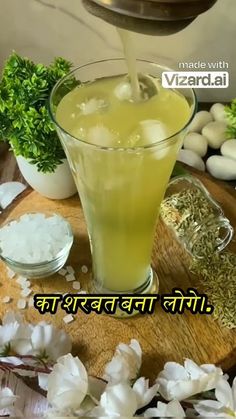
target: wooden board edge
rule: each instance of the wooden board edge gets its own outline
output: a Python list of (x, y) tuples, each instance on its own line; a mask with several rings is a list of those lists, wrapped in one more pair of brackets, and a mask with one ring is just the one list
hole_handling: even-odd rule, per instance
[(235, 200), (236, 198), (236, 189), (233, 187), (229, 185), (229, 183), (219, 180), (215, 178), (211, 175), (209, 173), (200, 171), (186, 164), (182, 163), (181, 163), (185, 169), (189, 172), (189, 175), (191, 175), (195, 176), (199, 179), (204, 183), (203, 177), (204, 177), (210, 182), (216, 184), (220, 187), (227, 191)]

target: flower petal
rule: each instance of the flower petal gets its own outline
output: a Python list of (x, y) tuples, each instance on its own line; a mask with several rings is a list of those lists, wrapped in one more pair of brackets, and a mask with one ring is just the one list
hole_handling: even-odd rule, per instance
[(160, 384), (156, 384), (150, 388), (149, 387), (149, 380), (145, 380), (145, 379), (146, 378), (142, 377), (137, 380), (133, 386), (133, 391), (135, 392), (138, 406), (138, 409), (142, 409), (140, 408), (147, 406), (153, 399), (156, 395)]
[(8, 363), (13, 365), (14, 366), (18, 366), (23, 365), (23, 363), (19, 358), (15, 357), (0, 357), (0, 362), (4, 363)]
[(119, 344), (116, 349), (115, 354), (113, 358), (107, 365), (105, 369), (104, 379), (113, 385), (122, 382), (134, 380), (138, 375), (141, 366), (142, 358), (142, 350), (137, 340), (131, 340), (130, 346), (123, 343)]
[[(164, 414), (162, 409), (161, 411), (161, 409), (160, 404), (158, 408), (151, 408), (147, 409), (145, 413), (144, 412), (144, 417), (149, 418), (157, 417), (159, 418), (163, 415), (165, 415), (166, 407), (164, 407)], [(161, 404), (165, 406), (164, 403), (158, 402)]]
[(58, 358), (69, 353), (72, 347), (71, 340), (68, 334), (66, 334), (63, 330), (59, 330), (55, 328), (52, 324), (48, 324), (44, 322), (39, 323), (41, 324), (36, 325), (33, 329), (32, 337), (31, 337), (33, 349), (33, 354), (40, 357), (44, 356), (48, 357), (52, 361), (57, 361)]
[[(156, 382), (160, 384), (159, 392), (165, 400), (170, 401), (175, 399), (181, 401), (200, 393), (214, 389), (222, 375), (222, 370), (217, 368), (213, 368), (209, 366), (199, 367), (193, 362), (190, 360), (186, 360), (185, 363), (186, 368), (176, 363), (167, 363), (164, 368), (164, 369), (159, 375)], [(207, 373), (204, 368), (211, 370), (212, 372)]]
[(196, 405), (194, 407), (197, 412), (198, 413), (204, 417), (226, 417), (225, 414), (222, 404), (220, 402), (213, 400), (206, 400), (200, 402)]
[(19, 324), (16, 322), (12, 323), (11, 323), (0, 326), (0, 346), (3, 346), (9, 344), (9, 343), (15, 336), (19, 327)]
[(88, 390), (88, 378), (86, 370), (84, 366), (77, 356), (75, 359), (70, 353), (60, 358), (49, 376), (48, 383), (48, 393), (47, 397), (49, 402), (55, 407), (60, 410), (65, 409), (79, 409), (82, 402), (87, 394)]
[(234, 409), (233, 409), (236, 413), (236, 378), (235, 376), (232, 387), (232, 391), (234, 403)]
[(129, 365), (126, 359), (121, 355), (117, 355), (113, 357), (113, 359), (106, 365), (105, 370), (104, 379), (106, 380), (112, 384), (117, 384), (122, 381), (128, 381), (130, 377), (130, 374)]
[(16, 322), (20, 324), (23, 323), (23, 317), (18, 313), (13, 312), (15, 311), (10, 310), (5, 314), (3, 318), (2, 323), (4, 325), (11, 323), (15, 323)]
[(176, 417), (178, 418), (185, 417), (185, 413), (181, 405), (177, 400), (173, 400), (168, 404), (167, 411), (167, 415), (171, 417)]
[(215, 392), (216, 399), (224, 406), (227, 408), (231, 409), (233, 412), (234, 407), (233, 394), (230, 385), (226, 380), (223, 379), (218, 382)]
[(204, 376), (204, 372), (201, 367), (199, 367), (196, 363), (189, 359), (186, 359), (184, 363), (185, 370), (186, 370), (189, 375), (191, 379), (199, 379), (203, 374)]
[(13, 394), (12, 390), (6, 387), (0, 390), (0, 409), (11, 408), (16, 400), (17, 400), (17, 397)]
[(177, 418), (185, 417), (185, 413), (182, 407), (178, 401), (174, 400), (167, 404), (158, 401), (157, 408), (153, 408), (149, 409), (145, 412), (144, 417), (172, 417)]
[(223, 372), (221, 368), (217, 367), (213, 364), (204, 364), (200, 366), (202, 367), (201, 368), (205, 373), (209, 374), (210, 373), (215, 373), (220, 376), (221, 374), (223, 377)]
[(48, 384), (49, 374), (39, 373), (38, 374), (38, 381), (39, 387), (46, 391), (48, 390)]
[(100, 405), (104, 410), (109, 417), (113, 415), (116, 416), (128, 417), (132, 417), (137, 410), (137, 406), (136, 395), (128, 384), (124, 383), (122, 383), (112, 386), (108, 386), (106, 390), (101, 397)]
[(164, 369), (159, 375), (158, 377), (165, 378), (168, 380), (188, 380), (189, 377), (184, 367), (181, 365), (175, 362), (169, 362), (165, 364)]

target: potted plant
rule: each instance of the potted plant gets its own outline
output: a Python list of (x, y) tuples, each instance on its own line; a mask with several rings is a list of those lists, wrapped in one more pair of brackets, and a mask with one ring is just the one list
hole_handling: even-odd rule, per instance
[(26, 58), (21, 57), (14, 52), (9, 58), (5, 64), (0, 85), (0, 140), (8, 142), (16, 157), (20, 169), (25, 179), (31, 186), (34, 189), (44, 196), (53, 199), (64, 199), (76, 194), (76, 187), (70, 171), (69, 167), (65, 154), (50, 117), (48, 110), (48, 100), (50, 92), (57, 81), (69, 72), (71, 68), (71, 64), (63, 58), (56, 58), (50, 66), (35, 63)]

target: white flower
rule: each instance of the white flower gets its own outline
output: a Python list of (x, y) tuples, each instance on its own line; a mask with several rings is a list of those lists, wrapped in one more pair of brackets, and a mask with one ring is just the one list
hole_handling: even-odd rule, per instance
[(31, 349), (31, 329), (30, 325), (24, 322), (21, 317), (13, 312), (8, 312), (4, 317), (2, 322), (2, 326), (0, 326), (0, 354), (4, 356), (9, 354), (11, 352), (15, 353), (19, 355), (26, 355), (30, 353)]
[(57, 363), (53, 368), (52, 372), (49, 376), (48, 383), (48, 392), (47, 397), (52, 406), (60, 410), (67, 409), (72, 409), (74, 410), (79, 409), (82, 402), (86, 396), (88, 391), (88, 376), (86, 370), (84, 366), (78, 357), (74, 357), (70, 354), (60, 357)]
[(214, 400), (205, 400), (200, 402), (194, 406), (196, 411), (201, 415), (205, 417), (220, 417), (229, 418), (236, 417), (236, 376), (233, 383), (232, 390), (230, 385), (227, 381), (223, 379), (217, 384), (215, 392), (216, 401)]
[(145, 411), (144, 417), (150, 418), (153, 417), (164, 418), (169, 417), (180, 418), (185, 417), (185, 413), (181, 405), (178, 400), (174, 400), (166, 404), (158, 401), (157, 408), (151, 408)]
[(53, 409), (49, 409), (44, 416), (44, 419), (58, 419), (70, 418), (77, 417), (75, 416), (74, 416), (70, 409), (62, 410)]
[(14, 366), (20, 366), (24, 364), (20, 359), (16, 357), (11, 357), (12, 356), (8, 357), (0, 357), (0, 362), (2, 363), (6, 363), (10, 364)]
[(142, 377), (137, 380), (133, 386), (133, 391), (135, 392), (137, 401), (138, 409), (140, 409), (143, 407), (147, 406), (153, 399), (156, 395), (160, 384), (156, 384), (150, 388), (149, 387), (149, 380), (147, 380), (143, 377)]
[(48, 386), (49, 374), (43, 373), (38, 373), (38, 381), (39, 387), (45, 391), (48, 391)]
[(123, 344), (119, 344), (116, 349), (115, 354), (112, 360), (107, 365), (105, 369), (105, 373), (104, 377), (109, 383), (114, 384), (127, 381), (136, 379), (138, 375), (141, 366), (142, 360), (142, 351), (138, 341), (133, 339), (129, 345)]
[(6, 409), (10, 409), (14, 406), (13, 405), (17, 399), (17, 398), (10, 389), (6, 387), (1, 390), (0, 391), (0, 410), (8, 408)]
[[(102, 380), (94, 377), (88, 377), (88, 393), (82, 402), (79, 408), (73, 409), (69, 408), (61, 410), (55, 409), (53, 408), (48, 411), (44, 419), (49, 419), (65, 417), (87, 417), (91, 410), (95, 408), (99, 403), (101, 396), (104, 391), (106, 387), (106, 383)], [(42, 377), (43, 381), (39, 380), (40, 387), (47, 390), (48, 378), (49, 376), (46, 377)]]
[(100, 406), (96, 407), (91, 411), (90, 416), (95, 417), (107, 417), (111, 418), (116, 417), (121, 417), (126, 418), (133, 417), (135, 413), (138, 408), (137, 401), (135, 393), (131, 387), (126, 383), (120, 383), (115, 385), (108, 385), (106, 391), (101, 395)]
[(170, 362), (166, 364), (163, 371), (159, 375), (156, 381), (160, 386), (159, 391), (163, 398), (168, 401), (175, 400), (181, 401), (199, 393), (211, 390), (215, 388), (218, 382), (222, 377), (223, 373), (221, 369), (209, 364), (199, 366), (187, 358), (183, 366), (174, 362)]
[(57, 329), (51, 324), (41, 322), (33, 328), (31, 337), (32, 347), (32, 354), (39, 357), (48, 359), (50, 361), (57, 361), (58, 358), (69, 353), (72, 347), (71, 340), (68, 334), (61, 330)]

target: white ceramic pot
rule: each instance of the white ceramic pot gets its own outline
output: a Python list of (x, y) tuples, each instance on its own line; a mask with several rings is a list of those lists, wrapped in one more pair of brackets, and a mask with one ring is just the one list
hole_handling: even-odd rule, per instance
[(21, 156), (18, 156), (16, 159), (20, 170), (23, 176), (29, 185), (36, 191), (40, 194), (50, 199), (65, 199), (70, 197), (74, 195), (77, 191), (68, 163), (66, 159), (64, 159), (62, 164), (57, 167), (54, 173), (45, 174), (37, 170), (37, 166), (33, 164), (30, 164), (28, 160)]

